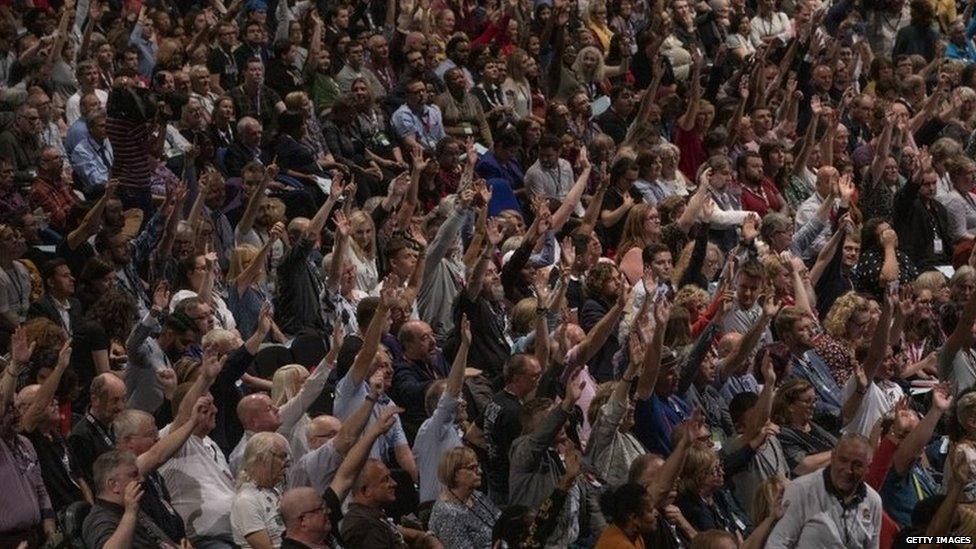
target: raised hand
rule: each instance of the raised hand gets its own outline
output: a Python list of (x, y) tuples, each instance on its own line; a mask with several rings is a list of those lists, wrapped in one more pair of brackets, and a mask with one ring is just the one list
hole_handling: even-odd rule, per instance
[(946, 383), (940, 383), (932, 387), (932, 407), (942, 412), (948, 410), (951, 405), (953, 399), (949, 385)]
[(757, 214), (748, 214), (744, 219), (741, 228), (741, 236), (744, 241), (749, 242), (753, 241), (759, 234), (759, 230), (761, 225), (761, 221)]
[(470, 322), (466, 314), (462, 314), (461, 321), (459, 328), (460, 329), (461, 345), (469, 346), (471, 342), (471, 329)]
[(337, 210), (334, 217), (335, 224), (336, 234), (344, 238), (348, 237), (350, 228), (348, 220), (345, 214), (341, 210)]
[(397, 291), (400, 286), (400, 279), (396, 274), (390, 273), (383, 279), (383, 286), (380, 292), (380, 303), (387, 309), (392, 309), (396, 304), (398, 299), (398, 295)]
[(36, 341), (29, 341), (26, 329), (21, 325), (15, 331), (11, 339), (11, 358), (14, 365), (21, 366), (27, 364), (30, 360), (36, 347)]
[(213, 402), (213, 397), (208, 394), (198, 398), (193, 408), (190, 422), (191, 420), (196, 426), (202, 424), (204, 420), (211, 410), (211, 406)]
[(673, 304), (668, 298), (662, 297), (654, 304), (654, 312), (655, 322), (660, 326), (665, 326), (669, 320)]
[(259, 313), (258, 322), (258, 330), (263, 333), (270, 331), (273, 321), (273, 311), (269, 302), (265, 301), (262, 305)]
[(155, 288), (152, 299), (153, 307), (160, 311), (164, 311), (168, 306), (170, 299), (169, 285), (167, 280), (162, 280)]
[(158, 379), (164, 395), (168, 398), (173, 394), (178, 384), (178, 381), (176, 373), (172, 368), (165, 368), (160, 370), (156, 373), (157, 379)]
[(585, 381), (580, 374), (581, 368), (577, 368), (567, 380), (563, 402), (564, 407), (573, 407), (580, 397), (585, 386)]
[(375, 422), (368, 428), (379, 436), (387, 432), (395, 423), (397, 415), (406, 411), (402, 408), (394, 406), (385, 406), (380, 412)]
[(777, 377), (770, 353), (765, 353), (761, 362), (761, 372), (763, 376), (763, 385), (769, 384), (774, 387), (775, 385)]

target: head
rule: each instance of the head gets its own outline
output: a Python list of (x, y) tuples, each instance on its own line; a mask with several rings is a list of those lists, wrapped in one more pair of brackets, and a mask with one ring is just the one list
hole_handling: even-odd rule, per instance
[(775, 321), (775, 329), (784, 343), (795, 353), (801, 353), (813, 347), (814, 322), (811, 318), (796, 307), (784, 307), (777, 315)]
[(260, 147), (263, 135), (263, 127), (259, 121), (251, 117), (242, 117), (237, 124), (237, 136), (244, 145), (253, 149)]
[(381, 508), (392, 503), (396, 500), (395, 489), (397, 485), (388, 468), (379, 460), (371, 458), (367, 460), (356, 479), (352, 491), (352, 495), (355, 502), (371, 508)]
[(738, 177), (741, 183), (751, 186), (757, 186), (761, 184), (765, 176), (763, 169), (764, 165), (762, 158), (758, 153), (746, 152), (738, 157), (736, 164)]
[(131, 452), (120, 450), (111, 450), (97, 457), (93, 465), (94, 488), (99, 498), (118, 504), (122, 503), (126, 487), (133, 482), (140, 482), (140, 477), (136, 462), (136, 457)]
[(140, 410), (129, 409), (121, 411), (112, 423), (113, 432), (115, 436), (117, 449), (126, 451), (136, 455), (141, 455), (147, 452), (159, 440), (158, 431), (153, 417), (149, 414)]
[(259, 432), (252, 436), (245, 446), (242, 470), (240, 474), (242, 478), (252, 481), (260, 488), (271, 488), (283, 480), (290, 464), (289, 447), (288, 441), (282, 435), (272, 432)]
[(305, 542), (309, 546), (323, 545), (328, 541), (332, 528), (328, 510), (322, 498), (315, 489), (308, 487), (298, 487), (286, 491), (282, 496), (279, 503), (279, 512), (285, 527), (287, 538)]
[(735, 296), (739, 306), (743, 309), (751, 309), (756, 303), (763, 286), (764, 280), (764, 269), (761, 263), (755, 260), (751, 260), (744, 263), (737, 274), (735, 281)]
[(310, 450), (315, 450), (334, 438), (338, 433), (341, 428), (342, 424), (338, 418), (328, 415), (320, 415), (312, 419), (307, 428), (306, 435), (307, 440)]
[(399, 331), (398, 338), (403, 347), (404, 355), (411, 360), (420, 360), (426, 362), (434, 351), (436, 347), (436, 341), (433, 330), (426, 322), (419, 320), (412, 320), (405, 323)]
[(873, 452), (871, 442), (861, 434), (847, 433), (842, 435), (831, 455), (829, 470), (829, 477), (835, 489), (845, 496), (854, 494), (863, 484), (864, 478), (870, 465)]
[(802, 379), (790, 379), (783, 383), (776, 393), (773, 404), (772, 417), (773, 421), (782, 426), (803, 427), (809, 424), (812, 420), (818, 398), (815, 390), (810, 383)]
[(642, 535), (650, 534), (656, 529), (658, 513), (648, 492), (644, 485), (630, 482), (607, 490), (600, 498), (600, 507), (607, 519), (612, 523), (628, 533), (636, 533)]
[(67, 264), (63, 259), (58, 258), (49, 261), (43, 265), (42, 272), (45, 288), (49, 294), (58, 299), (66, 299), (74, 294), (75, 288), (75, 280)]
[(437, 472), (438, 478), (445, 488), (453, 493), (469, 494), (481, 487), (482, 483), (482, 475), (477, 456), (470, 448), (462, 446), (451, 449), (444, 454), (438, 466)]
[(255, 393), (246, 396), (238, 403), (237, 410), (238, 418), (245, 429), (252, 432), (273, 432), (281, 426), (278, 409), (267, 394), (261, 393)]
[(516, 354), (507, 360), (503, 369), (503, 375), (506, 389), (518, 397), (523, 399), (536, 390), (542, 375), (542, 368), (535, 356), (524, 354)]
[(679, 485), (681, 491), (697, 495), (709, 496), (724, 486), (724, 470), (718, 455), (709, 443), (696, 442), (690, 447), (680, 476)]
[(102, 423), (107, 425), (112, 423), (117, 415), (125, 409), (127, 395), (124, 382), (114, 373), (107, 372), (98, 375), (93, 379), (90, 389), (90, 413)]
[(853, 349), (868, 337), (867, 329), (870, 324), (870, 308), (867, 300), (854, 292), (848, 292), (837, 299), (832, 306), (824, 321), (824, 325), (828, 333), (837, 340), (849, 342)]

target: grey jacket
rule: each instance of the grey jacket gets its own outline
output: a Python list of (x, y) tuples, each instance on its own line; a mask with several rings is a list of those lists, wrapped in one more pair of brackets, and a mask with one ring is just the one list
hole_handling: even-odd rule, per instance
[(417, 305), (420, 318), (429, 324), (434, 332), (438, 342), (441, 346), (453, 328), (452, 305), (460, 291), (465, 277), (465, 268), (455, 252), (454, 245), (467, 214), (467, 210), (456, 208), (441, 225), (427, 250), (424, 275), (418, 294)]
[(141, 410), (152, 415), (163, 402), (163, 391), (157, 377), (157, 372), (166, 369), (171, 369), (168, 359), (156, 340), (149, 336), (160, 329), (158, 320), (149, 312), (132, 329), (126, 343), (127, 363), (125, 372), (125, 383), (128, 397), (127, 408)]

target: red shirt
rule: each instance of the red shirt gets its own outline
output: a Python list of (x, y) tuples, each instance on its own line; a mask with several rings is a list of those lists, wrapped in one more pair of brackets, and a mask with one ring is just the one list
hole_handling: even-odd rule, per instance
[(757, 191), (745, 185), (740, 184), (741, 193), (740, 198), (742, 209), (755, 212), (761, 217), (765, 216), (768, 212), (777, 212), (781, 210), (784, 204), (782, 196), (771, 180), (765, 178)]
[(680, 149), (680, 155), (678, 167), (683, 174), (691, 181), (695, 181), (699, 167), (707, 160), (707, 154), (704, 148), (703, 143), (702, 136), (693, 129), (689, 131), (683, 130), (679, 125), (675, 131), (675, 135), (674, 144)]

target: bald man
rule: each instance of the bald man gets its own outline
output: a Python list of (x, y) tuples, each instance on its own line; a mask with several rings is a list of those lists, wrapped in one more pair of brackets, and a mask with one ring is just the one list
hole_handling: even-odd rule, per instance
[(291, 456), (292, 460), (297, 460), (307, 452), (303, 429), (296, 429), (296, 425), (304, 417), (307, 410), (323, 390), (329, 374), (334, 366), (334, 356), (331, 352), (322, 361), (314, 371), (306, 380), (297, 394), (279, 407), (275, 406), (268, 395), (264, 393), (257, 393), (246, 396), (237, 405), (237, 416), (246, 432), (229, 456), (229, 465), (235, 477), (242, 466), (245, 446), (253, 434), (260, 432), (277, 432), (287, 438), (292, 449), (297, 451)]
[(111, 426), (117, 415), (125, 409), (127, 397), (125, 383), (115, 373), (107, 372), (95, 377), (91, 384), (89, 409), (84, 418), (76, 423), (68, 438), (68, 443), (79, 467), (89, 484), (93, 485), (92, 466), (98, 456), (114, 448), (115, 442)]
[(286, 533), (281, 545), (281, 549), (308, 549), (330, 547), (332, 526), (328, 511), (322, 498), (314, 489), (306, 487), (292, 488), (282, 495), (279, 505), (279, 511), (286, 529)]

